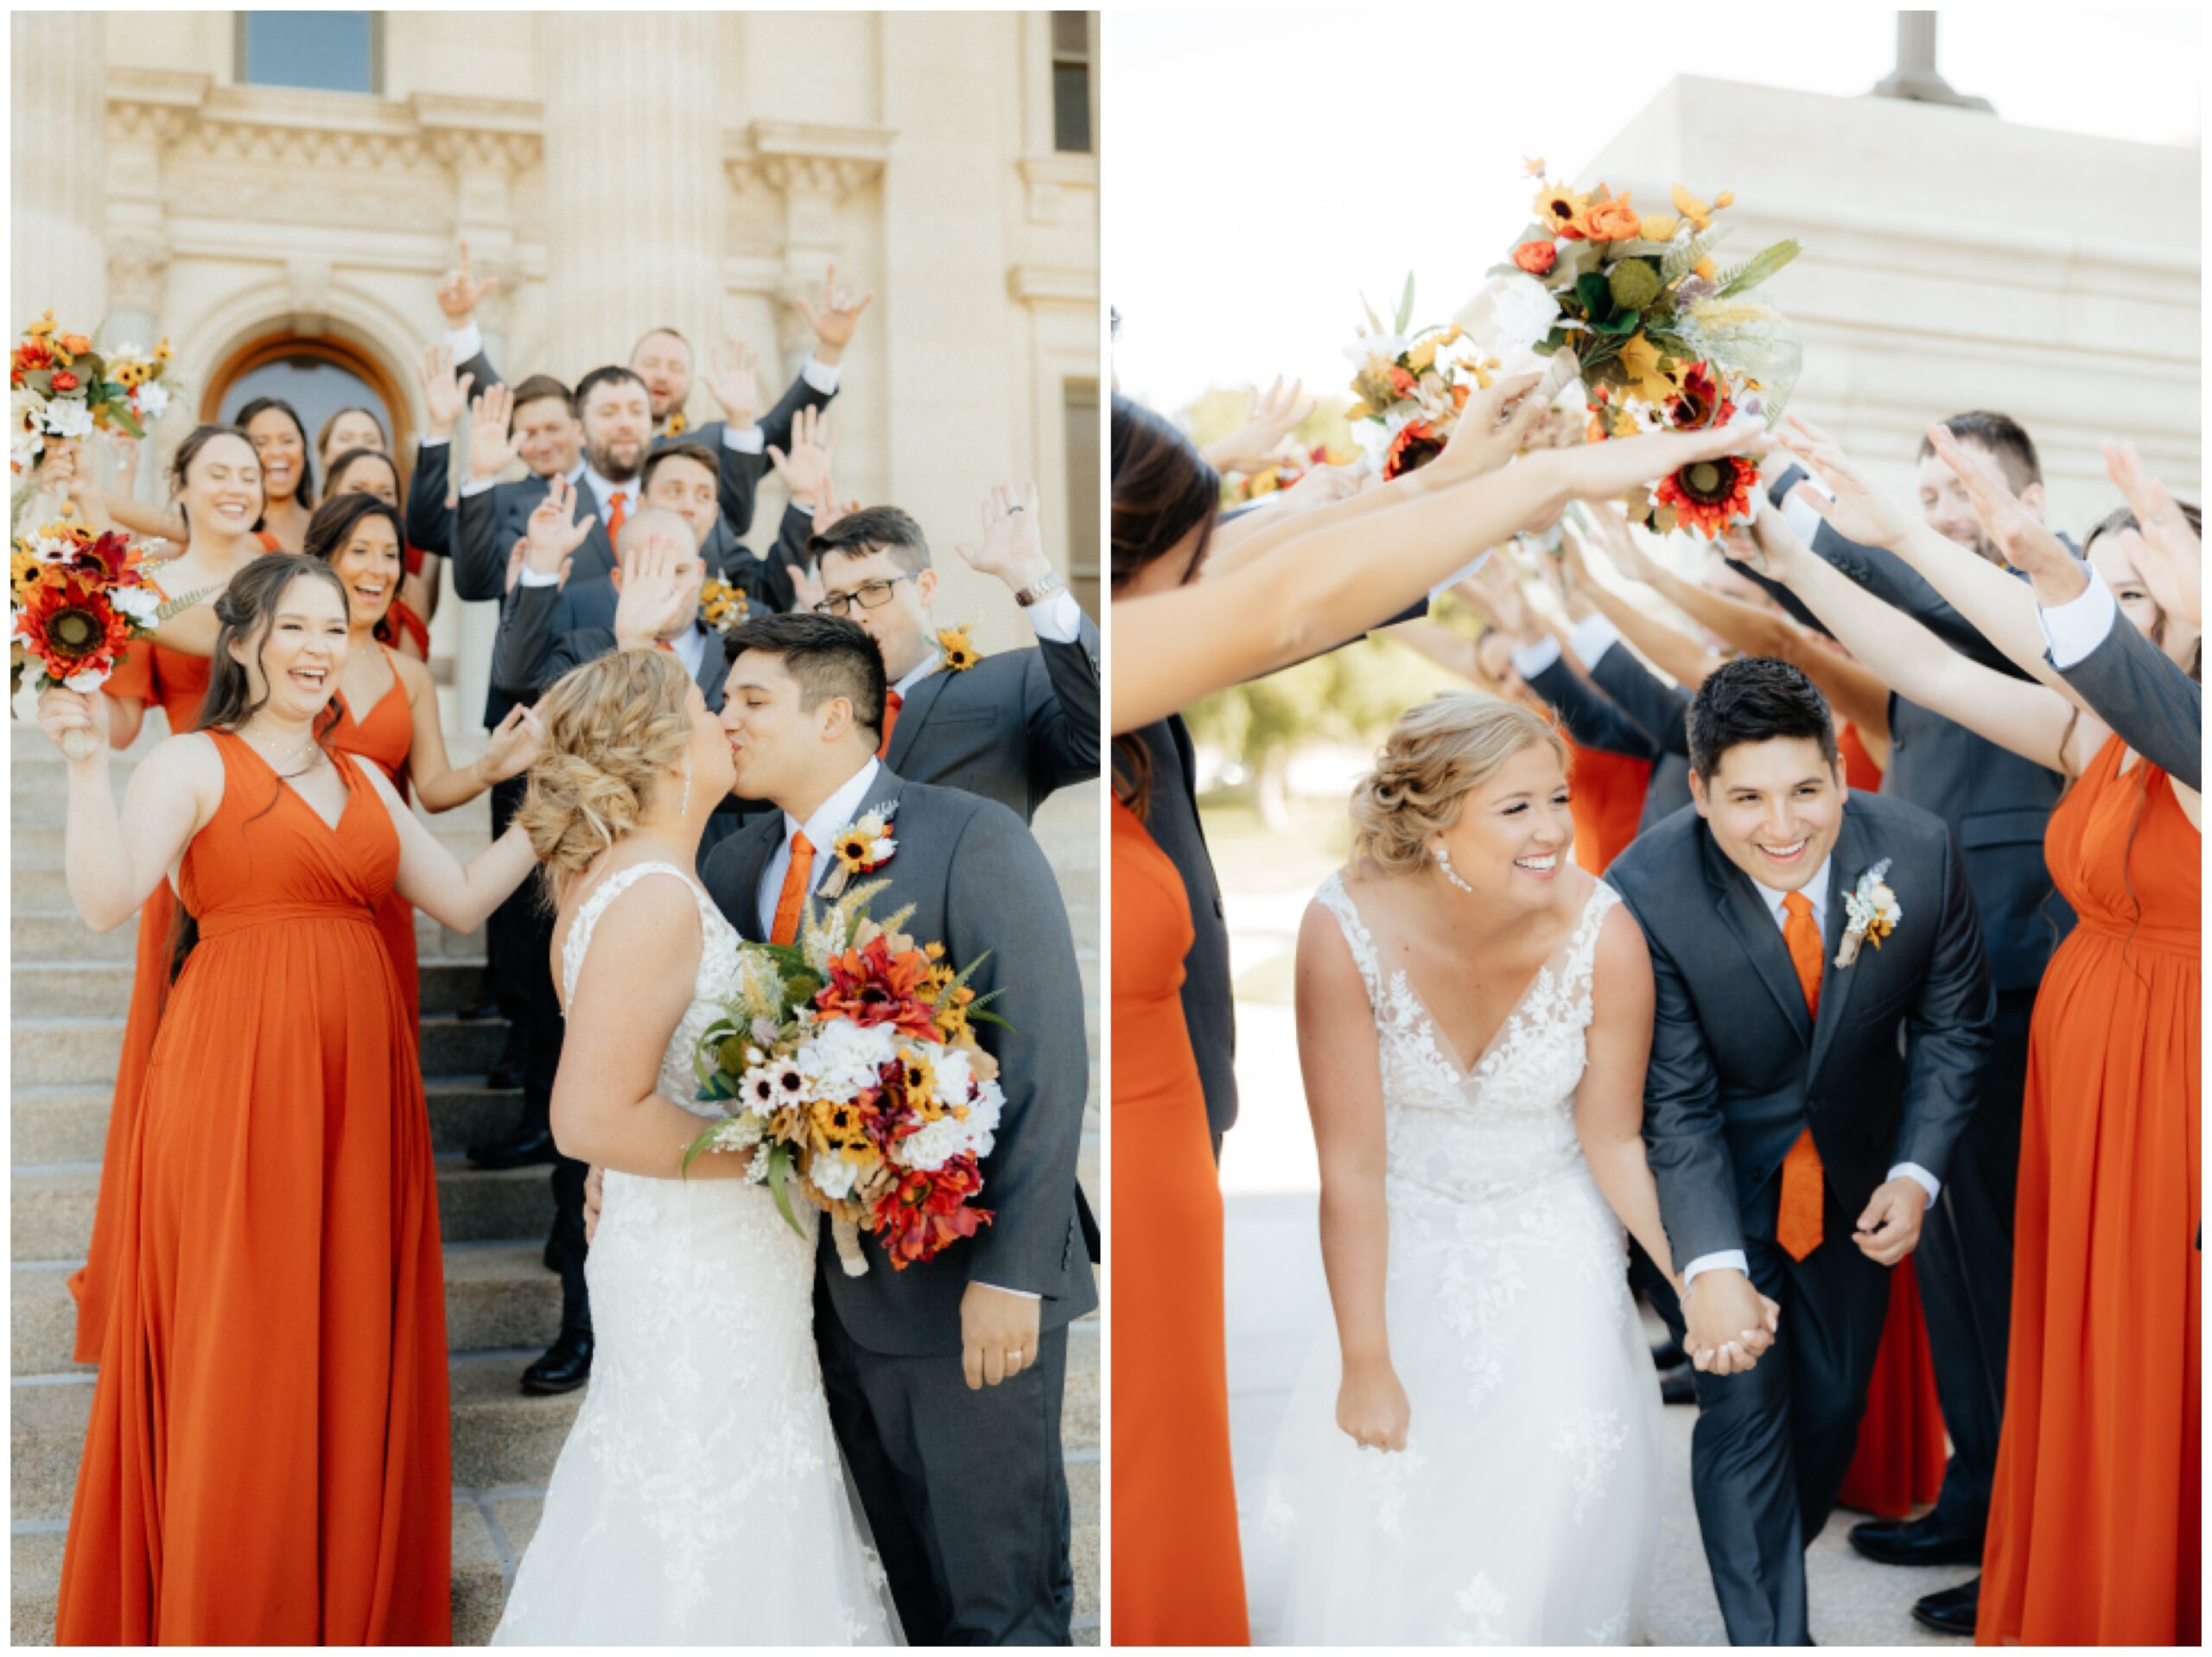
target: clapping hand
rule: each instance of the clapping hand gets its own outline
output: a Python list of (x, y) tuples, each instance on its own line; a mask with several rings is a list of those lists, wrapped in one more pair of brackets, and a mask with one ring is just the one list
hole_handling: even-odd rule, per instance
[(655, 529), (623, 562), (613, 629), (620, 649), (647, 647), (678, 631), (680, 624), (691, 619), (683, 613), (687, 600), (696, 600), (696, 588), (689, 592), (677, 571), (692, 551), (677, 532)]
[(1947, 427), (1938, 423), (1929, 427), (1926, 433), (1936, 454), (1961, 480), (1976, 517), (1988, 539), (2012, 567), (2031, 576), (2072, 571), (2073, 559), (2056, 536), (2031, 515), (2012, 492), (2000, 473), (1986, 456), (1962, 446)]
[(479, 283), (473, 279), (467, 244), (464, 240), (459, 243), (460, 264), (442, 277), (436, 290), (436, 300), (452, 330), (460, 330), (471, 321), (480, 302), (496, 287), (499, 278), (492, 276)]
[(1926, 1189), (1909, 1175), (1901, 1175), (1877, 1188), (1857, 1222), (1853, 1240), (1866, 1257), (1885, 1267), (1893, 1267), (1914, 1251), (1920, 1236), (1923, 1220), (1929, 1200)]
[[(449, 438), (468, 409), (467, 394), (474, 381), (473, 373), (456, 377), (452, 346), (442, 342), (426, 347), (417, 371), (423, 390), (432, 435)], [(472, 460), (475, 452), (472, 429)]]
[(527, 569), (540, 575), (558, 575), (565, 582), (572, 554), (584, 541), (597, 521), (595, 514), (586, 515), (580, 522), (574, 516), (580, 499), (576, 491), (565, 477), (556, 477), (530, 517), (523, 555)]
[(995, 484), (982, 505), (982, 536), (979, 544), (957, 543), (956, 551), (971, 568), (1000, 580), (1011, 590), (1019, 594), (1052, 573), (1052, 566), (1042, 550), (1039, 522), (1039, 487), (1033, 480), (1024, 485), (1018, 500), (1011, 486)]
[(760, 397), (758, 354), (736, 340), (726, 340), (714, 354), (706, 379), (707, 389), (722, 411), (725, 422), (732, 430), (746, 430), (757, 423)]
[(836, 284), (833, 264), (825, 270), (821, 308), (819, 311), (801, 295), (795, 302), (817, 336), (816, 359), (826, 365), (836, 365), (853, 337), (861, 318), (874, 297), (872, 290), (855, 301)]
[(1729, 1267), (1714, 1267), (1701, 1273), (1682, 1297), (1681, 1305), (1686, 1324), (1685, 1344), (1698, 1371), (1725, 1376), (1748, 1372), (1771, 1346), (1779, 1327), (1779, 1305), (1758, 1292), (1742, 1273)]
[(1204, 457), (1218, 471), (1255, 472), (1268, 465), (1280, 442), (1315, 409), (1317, 399), (1302, 396), (1302, 382), (1293, 382), (1287, 391), (1280, 377), (1264, 395), (1255, 387), (1249, 392), (1247, 423), (1241, 429), (1205, 448)]
[(511, 427), (514, 402), (512, 391), (503, 384), (494, 384), (474, 399), (470, 406), (468, 447), (470, 472), (473, 479), (487, 480), (496, 477), (518, 454)]
[(1892, 547), (1910, 534), (1915, 523), (1861, 474), (1834, 441), (1818, 428), (1793, 413), (1773, 433), (1776, 442), (1799, 460), (1833, 492), (1833, 499), (1802, 479), (1790, 493), (1803, 501), (1847, 539), (1866, 545)]
[(2106, 443), (2103, 451), (2107, 473), (2138, 520), (2145, 551), (2136, 558), (2136, 571), (2161, 609), (2196, 630), (2202, 627), (2202, 540), (2162, 481), (2144, 470), (2133, 445)]
[(1462, 482), (1487, 474), (1504, 466), (1525, 443), (1545, 414), (1548, 404), (1534, 394), (1542, 376), (1532, 373), (1498, 379), (1489, 388), (1471, 394), (1440, 454), (1412, 475), (1433, 486)]
[(487, 785), (518, 776), (528, 769), (540, 752), (544, 733), (543, 725), (532, 707), (518, 703), (492, 733), (484, 753), (479, 760), (480, 776)]
[(823, 409), (810, 406), (799, 409), (792, 421), (789, 454), (770, 444), (766, 450), (770, 462), (785, 484), (793, 504), (805, 507), (819, 504), (828, 497), (834, 441), (828, 414)]

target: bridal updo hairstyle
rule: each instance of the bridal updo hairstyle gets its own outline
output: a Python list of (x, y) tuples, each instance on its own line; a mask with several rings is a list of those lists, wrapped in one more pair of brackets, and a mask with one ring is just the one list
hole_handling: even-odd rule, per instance
[(1416, 873), (1429, 860), (1428, 840), (1457, 822), (1468, 793), (1488, 780), (1514, 755), (1537, 744), (1549, 744), (1565, 767), (1570, 760), (1566, 745), (1549, 721), (1529, 709), (1479, 692), (1445, 692), (1402, 713), (1386, 740), (1375, 766), (1357, 786), (1350, 802), (1353, 858), (1392, 876)]
[(633, 649), (614, 651), (569, 671), (554, 684), (538, 707), (545, 731), (540, 755), (530, 769), (525, 795), (517, 815), (545, 870), (551, 901), (556, 905), (597, 856), (634, 832), (650, 792), (684, 756), (693, 740), (693, 723), (686, 704), (692, 681), (677, 657), (666, 651)]

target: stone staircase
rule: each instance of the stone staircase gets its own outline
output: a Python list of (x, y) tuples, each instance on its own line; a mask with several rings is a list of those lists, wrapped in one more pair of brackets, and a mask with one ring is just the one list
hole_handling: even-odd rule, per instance
[[(137, 921), (98, 937), (70, 910), (61, 871), (64, 784), (60, 759), (27, 718), (11, 730), (11, 1628), (13, 1644), (50, 1644), (63, 1546), (94, 1373), (71, 1362), (75, 1319), (65, 1282), (86, 1254), (131, 972)], [(459, 1020), (481, 973), (481, 937), (455, 936), (418, 915), (422, 975), (422, 1057), (435, 1155), (450, 1359), (453, 1446), (453, 1611), (455, 1643), (486, 1643), (537, 1521), (544, 1487), (583, 1394), (532, 1399), (518, 1392), (518, 1373), (558, 1332), (561, 1288), (539, 1257), (553, 1209), (544, 1168), (486, 1174), (466, 1163), (463, 1146), (503, 1131), (513, 1120), (519, 1097), (482, 1086), (504, 1039), (505, 1025)], [(1036, 830), (1059, 874), (1084, 967), (1092, 1063), (1081, 1175), (1098, 1207), (1099, 790), (1095, 785), (1062, 794), (1038, 818)], [(1072, 1330), (1064, 1430), (1074, 1514), (1077, 1643), (1097, 1644), (1099, 1622), (1099, 1323), (1094, 1315)], [(488, 838), (488, 804), (480, 802), (426, 822), (460, 856), (472, 855)], [(133, 762), (161, 733), (157, 717), (144, 739), (115, 764), (119, 790)], [(459, 763), (474, 757), (481, 737), (448, 736)]]

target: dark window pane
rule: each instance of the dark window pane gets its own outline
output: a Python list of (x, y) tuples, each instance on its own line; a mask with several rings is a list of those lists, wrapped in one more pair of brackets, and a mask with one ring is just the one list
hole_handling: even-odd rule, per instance
[(1052, 42), (1055, 54), (1088, 57), (1090, 50), (1089, 26), (1090, 16), (1090, 12), (1062, 10), (1052, 12)]
[(1054, 73), (1055, 149), (1061, 152), (1089, 153), (1092, 149), (1090, 117), (1090, 75), (1087, 64), (1055, 64)]
[(242, 79), (247, 83), (366, 93), (375, 92), (372, 14), (365, 11), (251, 11), (244, 14), (245, 37)]
[(1099, 589), (1100, 562), (1100, 416), (1099, 387), (1096, 381), (1071, 380), (1064, 383), (1064, 409), (1068, 506), (1069, 585), (1085, 611), (1096, 619), (1101, 616)]

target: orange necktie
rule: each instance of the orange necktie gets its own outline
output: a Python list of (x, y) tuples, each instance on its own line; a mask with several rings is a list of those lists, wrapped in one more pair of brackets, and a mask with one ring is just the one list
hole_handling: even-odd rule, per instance
[(618, 490), (612, 492), (610, 497), (607, 531), (611, 544), (618, 536), (626, 520), (627, 491)]
[(897, 690), (887, 690), (881, 738), (876, 758), (881, 759), (887, 757), (900, 709), (903, 705), (903, 698)]
[(795, 831), (791, 844), (790, 863), (779, 898), (769, 942), (777, 944), (794, 943), (810, 884), (816, 849), (803, 833)]
[[(1777, 1241), (1793, 1259), (1802, 1260), (1822, 1241), (1822, 1165), (1808, 1127), (1802, 1131), (1784, 1158)], [(1801, 891), (1785, 894), (1783, 937), (1810, 1014), (1817, 1018), (1822, 966), (1822, 940), (1813, 918), (1812, 903)]]

